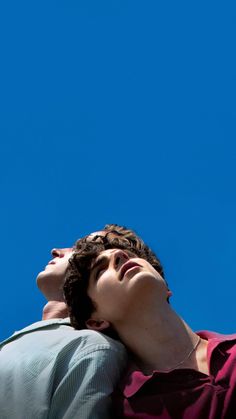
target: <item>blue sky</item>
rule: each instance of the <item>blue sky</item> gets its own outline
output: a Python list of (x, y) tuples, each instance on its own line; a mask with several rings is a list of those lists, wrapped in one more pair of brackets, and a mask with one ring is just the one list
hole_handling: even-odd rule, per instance
[(158, 254), (164, 265), (168, 282), (173, 292), (172, 305), (194, 329), (207, 329), (227, 333), (235, 332), (236, 224), (235, 166), (236, 150), (236, 117), (235, 8), (232, 2), (207, 2), (107, 1), (58, 1), (49, 2), (9, 1), (1, 6), (0, 20), (1, 50), (0, 124), (1, 146), (0, 160), (1, 214), (1, 270), (0, 339), (5, 338), (14, 331), (40, 319), (44, 300), (35, 284), (36, 275), (48, 263), (51, 248), (70, 246), (78, 237), (100, 228), (106, 223), (119, 223), (134, 229)]

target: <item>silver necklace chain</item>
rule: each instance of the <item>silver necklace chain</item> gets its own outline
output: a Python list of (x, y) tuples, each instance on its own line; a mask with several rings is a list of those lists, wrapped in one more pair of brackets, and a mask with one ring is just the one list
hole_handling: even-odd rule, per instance
[(201, 337), (199, 336), (197, 341), (189, 353), (185, 356), (183, 360), (182, 360), (173, 367), (170, 368), (165, 370), (162, 370), (163, 372), (168, 371), (175, 369), (184, 363), (192, 354), (197, 348), (201, 340)]

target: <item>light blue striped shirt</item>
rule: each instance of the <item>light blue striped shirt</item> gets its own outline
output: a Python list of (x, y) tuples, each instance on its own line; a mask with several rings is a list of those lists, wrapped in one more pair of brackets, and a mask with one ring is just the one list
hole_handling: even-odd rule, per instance
[(0, 344), (0, 419), (104, 419), (109, 418), (110, 400), (109, 396), (114, 388), (126, 363), (126, 353), (122, 344), (97, 332), (88, 330), (74, 330), (70, 325), (68, 319), (54, 319), (35, 323), (16, 333)]

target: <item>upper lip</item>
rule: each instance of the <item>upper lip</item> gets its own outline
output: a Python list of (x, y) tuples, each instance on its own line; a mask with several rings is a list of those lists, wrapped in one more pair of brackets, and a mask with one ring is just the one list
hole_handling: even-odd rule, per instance
[(122, 279), (125, 274), (127, 270), (131, 269), (132, 267), (136, 267), (136, 266), (140, 267), (140, 265), (138, 263), (131, 260), (128, 261), (122, 265), (120, 272), (120, 280)]
[(53, 259), (54, 260), (50, 260), (48, 263), (48, 265), (51, 264), (55, 264), (55, 260)]

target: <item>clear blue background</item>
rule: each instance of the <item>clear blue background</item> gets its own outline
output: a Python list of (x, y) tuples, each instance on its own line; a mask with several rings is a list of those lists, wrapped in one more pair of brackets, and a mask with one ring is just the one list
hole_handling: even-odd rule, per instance
[(120, 0), (14, 1), (10, 0), (1, 5), (0, 16), (0, 74), (0, 128), (1, 142), (0, 165), (1, 209), (1, 272), (0, 337), (4, 338), (14, 331), (40, 319), (44, 299), (36, 288), (35, 277), (50, 258), (50, 248), (69, 246), (80, 236), (101, 228), (106, 222), (119, 223), (135, 229), (158, 254), (165, 267), (167, 279), (173, 292), (172, 304), (194, 329), (208, 329), (226, 333), (235, 332), (236, 224), (235, 166), (236, 150), (236, 99), (235, 27), (236, 11), (233, 2), (185, 2)]

